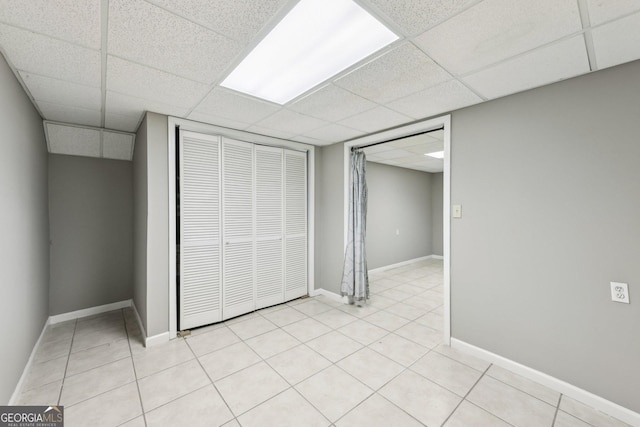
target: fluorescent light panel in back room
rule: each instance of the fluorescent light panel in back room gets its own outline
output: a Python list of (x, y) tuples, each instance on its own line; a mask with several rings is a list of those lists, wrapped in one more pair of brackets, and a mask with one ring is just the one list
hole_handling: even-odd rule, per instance
[(301, 0), (284, 18), (231, 73), (223, 82), (222, 86), (282, 105), (400, 38), (352, 0)]

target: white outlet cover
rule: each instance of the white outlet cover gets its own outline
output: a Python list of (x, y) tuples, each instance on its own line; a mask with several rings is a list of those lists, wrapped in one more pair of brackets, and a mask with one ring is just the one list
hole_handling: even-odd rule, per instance
[(630, 302), (629, 298), (628, 283), (610, 282), (611, 290), (611, 295), (612, 301), (617, 302), (629, 304)]
[(452, 208), (453, 214), (453, 218), (461, 218), (462, 216), (462, 211), (461, 205), (453, 205)]

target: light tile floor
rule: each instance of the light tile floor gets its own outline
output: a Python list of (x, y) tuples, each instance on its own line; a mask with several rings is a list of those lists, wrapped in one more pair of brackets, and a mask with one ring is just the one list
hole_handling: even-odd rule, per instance
[(594, 427), (626, 425), (553, 390), (442, 345), (442, 261), (428, 260), (371, 275), (371, 301), (363, 307), (346, 305), (323, 296), (295, 300), (222, 323), (193, 330), (191, 335), (156, 347), (144, 348), (140, 331), (130, 308), (49, 326), (46, 331), (18, 404), (64, 404), (66, 426), (310, 426), (367, 427), (386, 426), (475, 426)]

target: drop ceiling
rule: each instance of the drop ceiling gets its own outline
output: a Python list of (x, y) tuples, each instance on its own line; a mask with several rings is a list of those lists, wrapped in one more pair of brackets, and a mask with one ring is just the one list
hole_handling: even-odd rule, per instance
[(134, 133), (146, 110), (320, 146), (350, 139), (640, 58), (640, 0), (356, 0), (400, 36), (400, 40), (283, 106), (237, 93), (219, 86), (227, 75), (297, 2), (287, 0), (0, 0), (0, 49), (44, 120)]

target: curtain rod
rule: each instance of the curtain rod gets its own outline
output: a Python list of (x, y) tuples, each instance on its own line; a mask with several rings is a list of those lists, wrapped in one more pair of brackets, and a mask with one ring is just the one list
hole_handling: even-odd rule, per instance
[(361, 146), (357, 146), (351, 147), (351, 152), (358, 150), (366, 148), (391, 142), (420, 135), (426, 134), (444, 129), (444, 127), (438, 127), (440, 128), (433, 129), (426, 131), (421, 132), (400, 137), (387, 140), (366, 145)]

